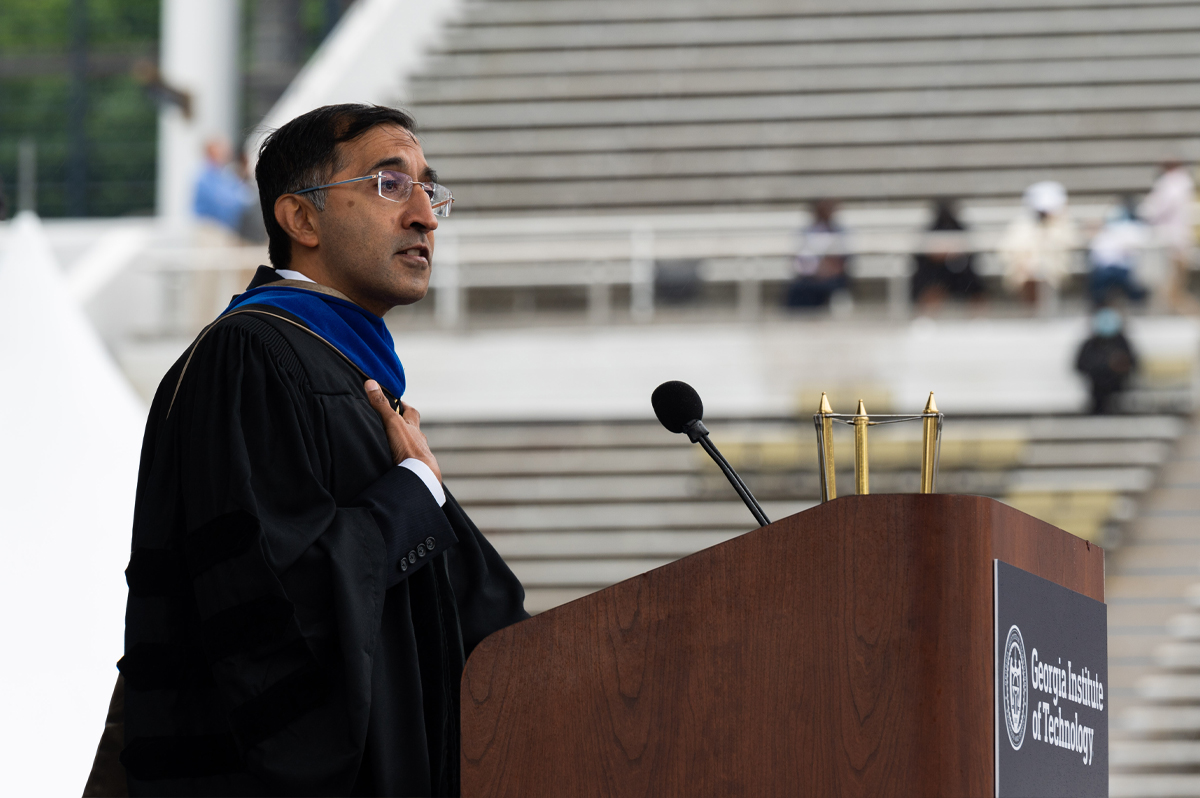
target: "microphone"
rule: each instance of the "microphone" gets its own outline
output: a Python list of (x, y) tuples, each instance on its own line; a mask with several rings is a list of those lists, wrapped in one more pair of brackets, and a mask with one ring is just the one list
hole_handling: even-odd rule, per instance
[(658, 419), (668, 431), (675, 433), (686, 433), (692, 443), (699, 443), (717, 464), (760, 525), (765, 526), (771, 523), (748, 488), (709, 438), (709, 432), (702, 422), (703, 404), (697, 392), (689, 385), (680, 381), (668, 381), (657, 387), (652, 394), (651, 403)]

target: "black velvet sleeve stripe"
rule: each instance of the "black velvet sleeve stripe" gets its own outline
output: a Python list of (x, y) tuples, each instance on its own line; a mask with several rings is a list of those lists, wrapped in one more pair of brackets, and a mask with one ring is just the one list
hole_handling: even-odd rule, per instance
[(236, 737), (244, 747), (250, 747), (280, 731), (307, 712), (323, 703), (329, 691), (329, 680), (316, 662), (310, 659), (308, 663), (286, 676), (251, 700), (233, 710), (230, 714), (230, 723)]
[(191, 588), (180, 554), (170, 549), (137, 548), (132, 553), (129, 564), (125, 572), (130, 592), (135, 597), (177, 597), (190, 594)]
[(259, 535), (259, 524), (255, 517), (240, 509), (214, 518), (188, 535), (185, 545), (185, 551), (188, 570), (194, 578), (219, 563), (239, 555), (252, 545)]
[[(308, 379), (302, 363), (291, 344), (287, 340), (275, 327), (273, 323), (259, 316), (252, 316), (259, 326), (252, 325), (259, 339), (271, 354), (279, 366), (292, 375), (306, 383)], [(308, 325), (294, 315), (274, 306), (249, 303), (238, 307), (243, 311), (255, 309), (274, 317), (288, 319), (308, 331)]]
[(407, 468), (393, 467), (371, 485), (355, 500), (355, 504), (367, 508), (383, 534), (387, 555), (387, 587), (392, 587), (457, 542), (457, 538), (445, 514), (421, 479)]
[(145, 781), (194, 777), (204, 777), (245, 771), (232, 736), (228, 734), (161, 737), (138, 737), (129, 742), (119, 757), (131, 777)]
[(293, 606), (285, 599), (273, 596), (264, 596), (217, 613), (203, 622), (202, 627), (205, 649), (210, 659), (215, 660), (241, 652), (281, 646), (297, 634), (293, 622)]
[(135, 690), (173, 689), (207, 687), (214, 684), (211, 672), (204, 660), (203, 652), (196, 648), (149, 642), (139, 642), (117, 662), (118, 668), (124, 676), (127, 688)]

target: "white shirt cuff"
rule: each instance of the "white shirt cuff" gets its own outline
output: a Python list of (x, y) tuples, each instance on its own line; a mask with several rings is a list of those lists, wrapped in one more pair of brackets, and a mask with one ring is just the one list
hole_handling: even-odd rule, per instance
[(439, 506), (445, 506), (445, 494), (442, 486), (428, 465), (416, 458), (406, 458), (398, 466), (406, 468), (419, 477), (429, 490)]

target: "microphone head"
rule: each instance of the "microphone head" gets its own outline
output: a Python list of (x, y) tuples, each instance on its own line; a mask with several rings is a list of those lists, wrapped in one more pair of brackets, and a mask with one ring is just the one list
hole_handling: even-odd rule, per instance
[(690, 422), (703, 419), (703, 405), (698, 393), (689, 385), (681, 381), (668, 381), (657, 387), (652, 394), (651, 401), (656, 416), (666, 429), (674, 433), (683, 433)]

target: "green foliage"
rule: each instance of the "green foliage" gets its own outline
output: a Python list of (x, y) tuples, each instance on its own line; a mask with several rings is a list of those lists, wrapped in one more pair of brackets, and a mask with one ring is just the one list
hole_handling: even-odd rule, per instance
[[(126, 76), (93, 82), (93, 91), (87, 126), (89, 143), (89, 188), (88, 215), (109, 216), (135, 214), (150, 214), (154, 212), (156, 166), (157, 110), (153, 102), (147, 99), (142, 88)], [(68, 176), (64, 174), (62, 184), (66, 184)]]
[(304, 52), (305, 58), (309, 58), (321, 43), (328, 31), (344, 11), (349, 4), (346, 0), (337, 0), (333, 3), (328, 0), (300, 0), (300, 16), (301, 26), (305, 35), (305, 47)]
[[(16, 203), (17, 147), (22, 138), (36, 141), (38, 156), (38, 212), (45, 217), (68, 214), (68, 191), (85, 190), (87, 215), (101, 216), (153, 213), (154, 206), (157, 129), (157, 108), (131, 76), (91, 76), (87, 81), (86, 147), (87, 183), (81, 187), (67, 168), (71, 161), (70, 110), (71, 84), (64, 60), (61, 73), (19, 78), (0, 78), (0, 180), (11, 206)], [(23, 56), (65, 56), (70, 50), (77, 0), (0, 0), (0, 57), (10, 62)], [(157, 49), (161, 0), (85, 0), (87, 47), (93, 52), (144, 55)], [(333, 18), (350, 4), (347, 0), (300, 0), (300, 12), (307, 58), (319, 44)], [(256, 0), (244, 0), (247, 13)]]
[[(71, 38), (74, 0), (0, 0), (0, 52), (10, 55), (26, 52), (65, 52)], [(101, 49), (109, 49), (123, 45), (153, 43), (159, 36), (159, 0), (86, 0), (88, 38), (91, 46)]]
[[(38, 212), (45, 217), (67, 214), (67, 190), (85, 190), (87, 215), (106, 216), (153, 212), (157, 129), (157, 112), (154, 104), (129, 75), (88, 78), (87, 83), (87, 111), (85, 125), (88, 169), (86, 186), (75, 184), (67, 169), (70, 158), (70, 76), (66, 73), (0, 80), (0, 176), (10, 203), (15, 203), (18, 141), (29, 137), (36, 142), (38, 155)], [(60, 55), (70, 51), (74, 0), (0, 0), (0, 53), (9, 58), (23, 54)], [(158, 45), (160, 0), (86, 0), (86, 34), (90, 51), (144, 53)]]
[(65, 51), (70, 35), (70, 14), (71, 0), (0, 0), (0, 52), (11, 55), (24, 51)]

